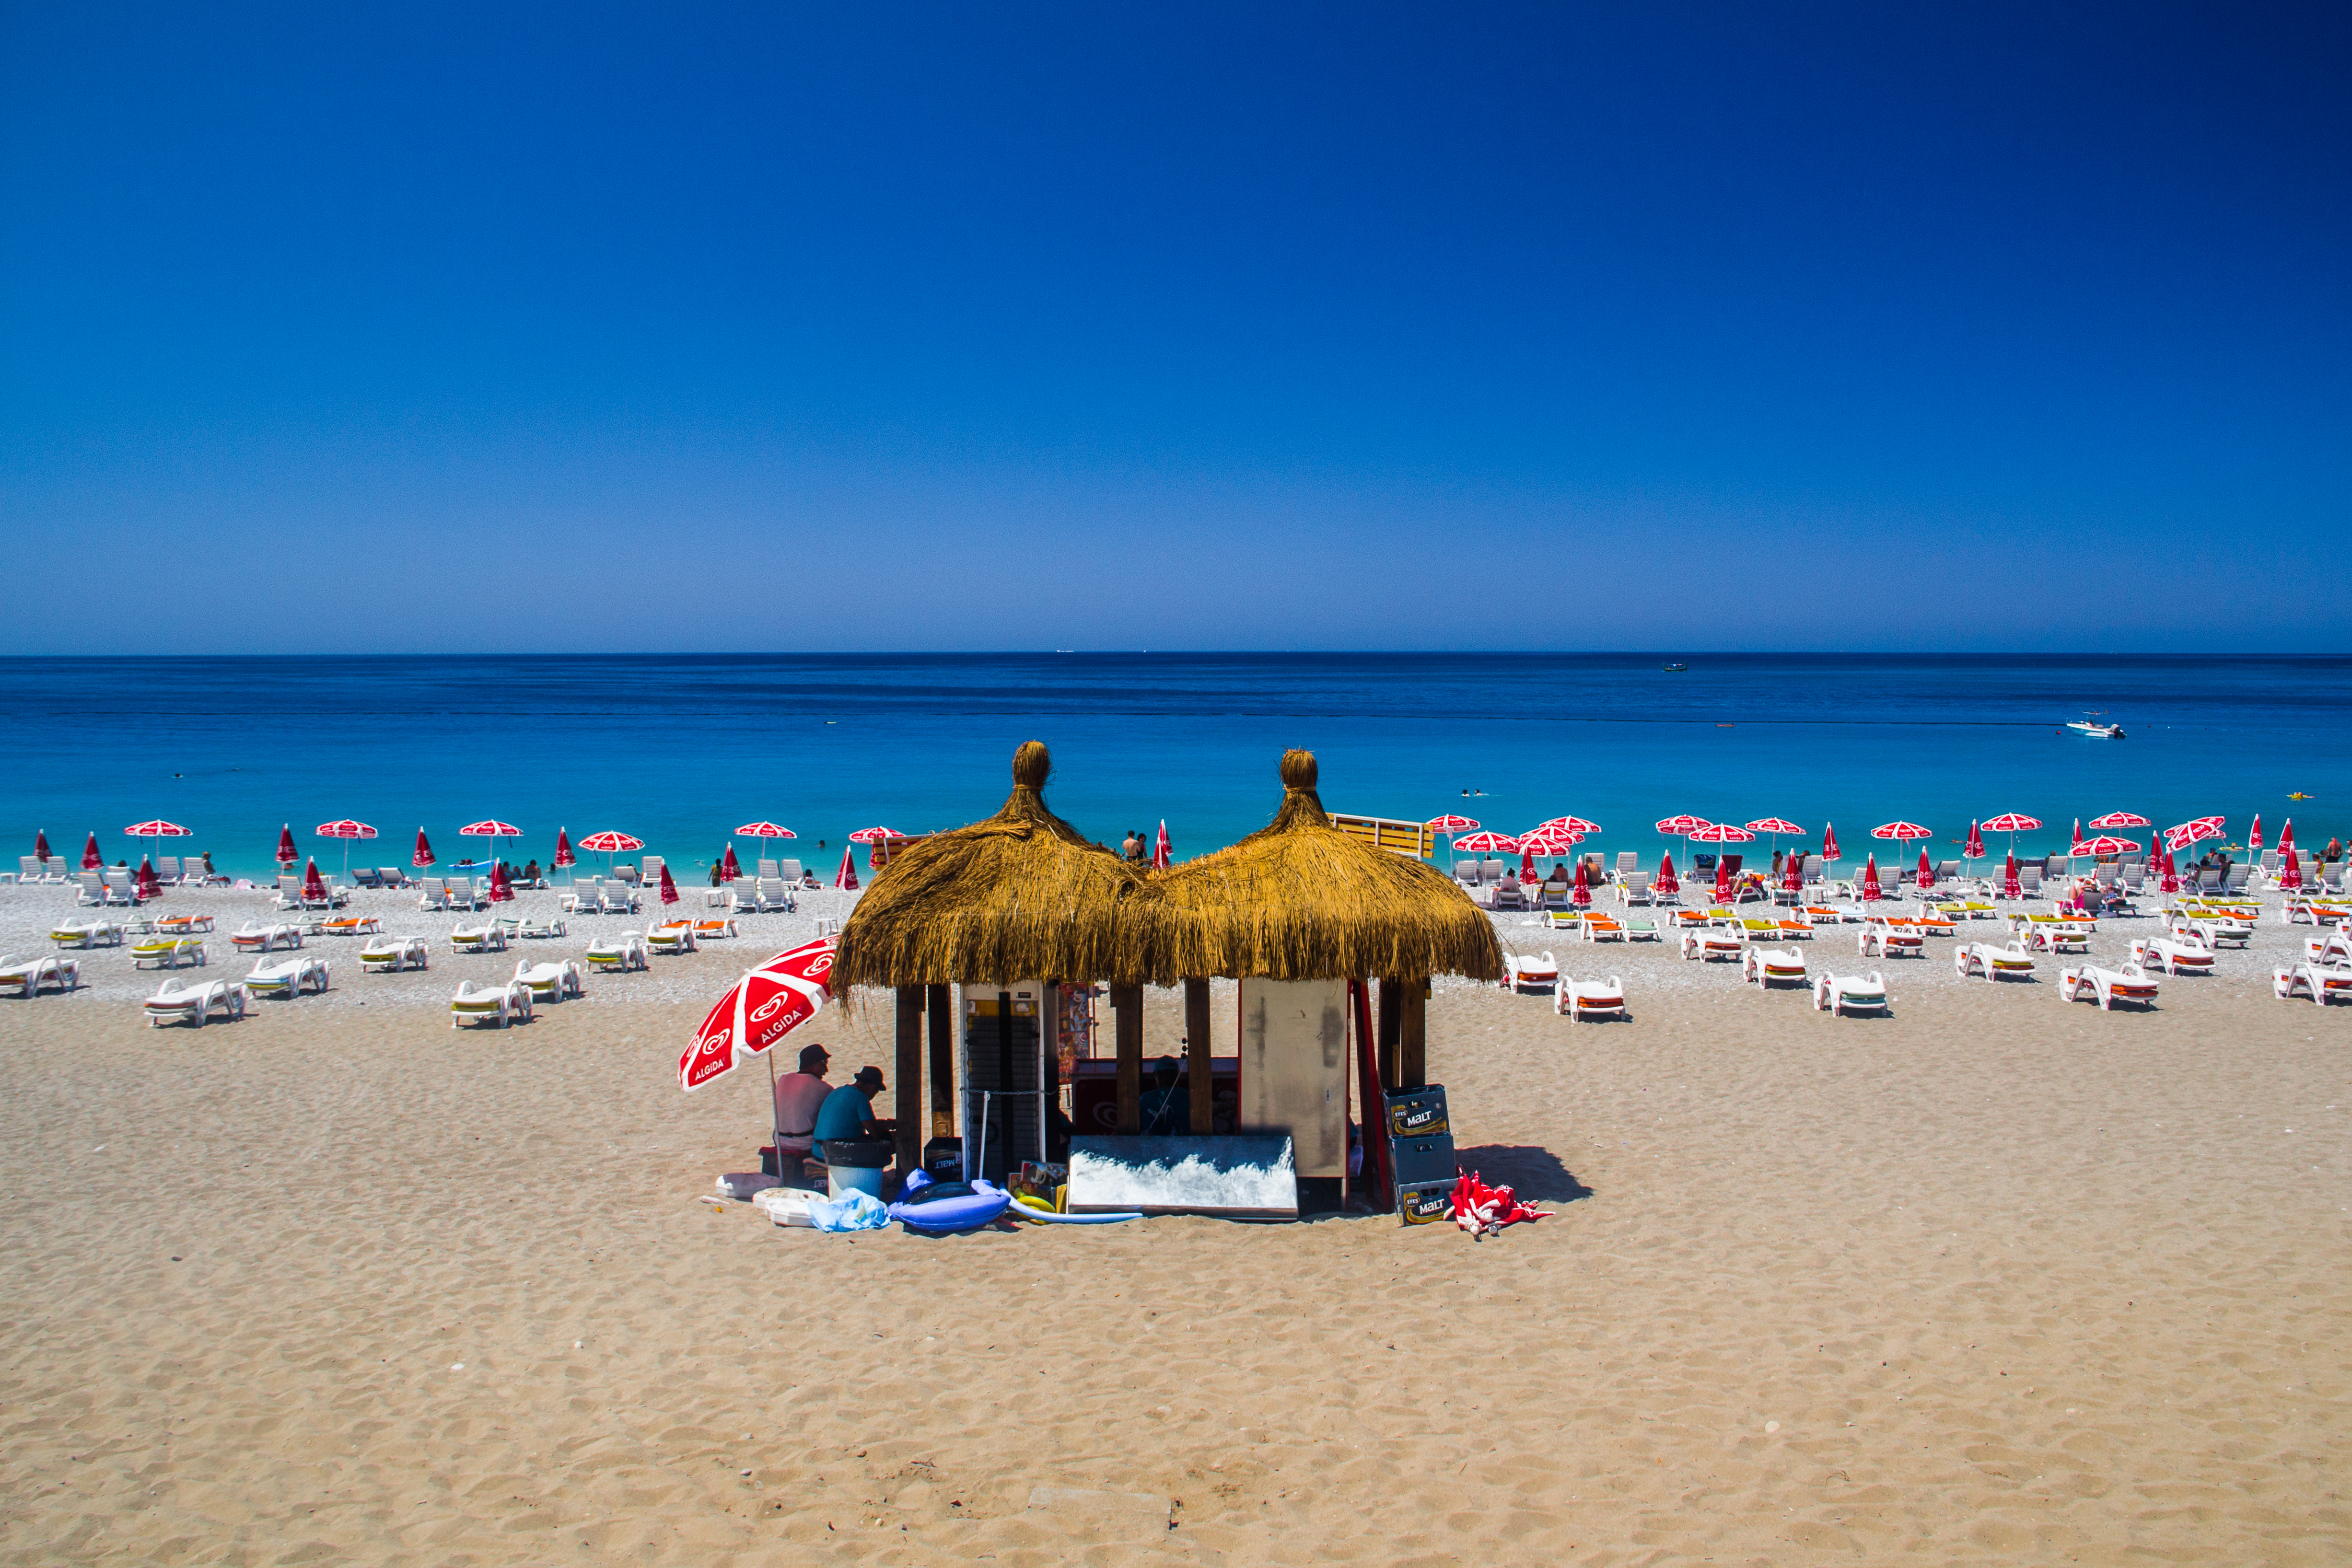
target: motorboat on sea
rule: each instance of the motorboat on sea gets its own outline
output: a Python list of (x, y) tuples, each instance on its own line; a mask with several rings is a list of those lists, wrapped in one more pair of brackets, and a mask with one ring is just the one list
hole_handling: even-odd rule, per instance
[(1682, 673), (1686, 672), (1688, 667), (1685, 662), (1667, 663), (1664, 667), (1664, 673)]
[(2067, 730), (2087, 737), (2118, 739), (2128, 737), (2120, 724), (2105, 724), (2097, 722), (2097, 714), (2088, 714), (2083, 720), (2070, 722), (2063, 727)]

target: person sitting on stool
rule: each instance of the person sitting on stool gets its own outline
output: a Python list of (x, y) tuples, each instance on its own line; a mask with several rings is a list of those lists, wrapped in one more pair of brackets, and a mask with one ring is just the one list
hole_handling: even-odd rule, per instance
[(824, 1159), (827, 1141), (891, 1137), (895, 1124), (873, 1117), (871, 1102), (885, 1087), (884, 1074), (877, 1067), (869, 1064), (861, 1068), (851, 1083), (834, 1089), (820, 1107), (813, 1129), (815, 1153)]
[(775, 1124), (778, 1140), (778, 1179), (791, 1181), (802, 1176), (801, 1164), (811, 1155), (814, 1126), (820, 1108), (835, 1087), (825, 1082), (830, 1054), (823, 1045), (813, 1043), (801, 1050), (798, 1071), (778, 1080), (775, 1091)]

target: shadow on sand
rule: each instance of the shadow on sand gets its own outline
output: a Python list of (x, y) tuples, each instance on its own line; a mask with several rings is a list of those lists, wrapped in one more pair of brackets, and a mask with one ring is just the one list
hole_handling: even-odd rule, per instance
[(1489, 1186), (1510, 1186), (1521, 1200), (1550, 1204), (1573, 1202), (1591, 1196), (1593, 1191), (1583, 1184), (1549, 1150), (1528, 1145), (1484, 1145), (1456, 1148), (1455, 1156), (1459, 1168), (1477, 1173)]

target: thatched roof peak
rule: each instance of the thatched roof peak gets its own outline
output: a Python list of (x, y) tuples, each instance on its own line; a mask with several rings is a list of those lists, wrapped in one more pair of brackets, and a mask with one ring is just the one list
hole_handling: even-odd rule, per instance
[(1494, 979), (1502, 973), (1502, 954), (1492, 924), (1449, 878), (1415, 861), (1376, 847), (1332, 826), (1316, 790), (1319, 771), (1313, 753), (1293, 748), (1280, 759), (1285, 798), (1270, 824), (1222, 851), (1185, 862), (1155, 879), (1181, 917), (1169, 928), (1174, 966), (1184, 974), (1300, 979), (1422, 977), (1447, 972)]

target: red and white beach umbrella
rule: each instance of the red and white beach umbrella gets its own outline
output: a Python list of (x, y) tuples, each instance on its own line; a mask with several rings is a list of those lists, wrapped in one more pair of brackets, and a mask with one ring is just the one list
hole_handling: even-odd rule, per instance
[(281, 866), (289, 866), (302, 858), (295, 844), (290, 830), (290, 823), (281, 826), (281, 836), (274, 856)]
[(1568, 815), (1549, 820), (1538, 825), (1543, 828), (1555, 828), (1570, 834), (1577, 835), (1580, 841), (1583, 836), (1596, 834), (1602, 831), (1599, 824), (1572, 815)]
[(842, 862), (833, 883), (835, 890), (855, 891), (858, 889), (859, 884), (855, 873), (852, 850), (845, 846)]
[(1972, 859), (1986, 859), (1986, 851), (1979, 824), (1972, 820), (1963, 851), (1964, 858)]
[(1874, 851), (1867, 855), (1864, 873), (1858, 889), (1859, 897), (1864, 901), (1878, 901), (1884, 896), (1875, 864)]
[(45, 830), (37, 830), (34, 852), (36, 859), (45, 863), (50, 858), (49, 846), (46, 837)]
[(344, 841), (343, 870), (345, 880), (349, 877), (350, 841), (373, 840), (378, 836), (376, 830), (368, 824), (347, 819), (320, 824), (314, 829), (314, 835)]
[(659, 887), (659, 900), (665, 905), (676, 904), (679, 900), (679, 894), (668, 865), (665, 862), (662, 867)]
[(2278, 850), (2283, 853), (2294, 847), (2294, 831), (2291, 817), (2283, 825), (2277, 846)]
[(855, 844), (866, 844), (881, 840), (902, 838), (908, 836), (886, 826), (875, 826), (853, 831), (849, 836), (848, 842)]
[(2138, 841), (2112, 835), (2101, 834), (2081, 842), (2074, 852), (2096, 858), (2121, 855), (2137, 851), (2141, 847)]
[(1747, 822), (1744, 826), (1752, 832), (1775, 835), (1783, 834), (1798, 834), (1805, 831), (1801, 825), (1781, 818), (1765, 818)]
[(1592, 901), (1588, 883), (1586, 866), (1582, 860), (1579, 859), (1576, 863), (1573, 884), (1571, 891), (1571, 904), (1574, 908), (1588, 908)]
[(2282, 890), (2292, 891), (2301, 890), (2303, 883), (2297, 851), (2290, 844), (2282, 851), (2283, 861), (2278, 878), (2278, 885)]
[(1920, 851), (1916, 874), (1916, 885), (1922, 889), (1932, 888), (1935, 879), (1928, 853), (1923, 846)]
[(1834, 833), (1833, 824), (1825, 824), (1822, 856), (1825, 862), (1835, 862), (1843, 858)]
[(1167, 869), (1172, 864), (1172, 846), (1165, 820), (1161, 819), (1160, 823), (1151, 863), (1156, 869)]
[(323, 901), (328, 895), (328, 891), (315, 862), (315, 859), (307, 860), (303, 882), (303, 895), (306, 900)]
[(162, 820), (152, 820), (124, 828), (123, 832), (126, 836), (150, 838), (193, 836), (190, 829)]
[(1662, 858), (1659, 872), (1654, 880), (1653, 886), (1654, 892), (1660, 894), (1675, 894), (1679, 892), (1679, 884), (1671, 853), (1667, 852)]
[(2013, 847), (2006, 856), (2003, 876), (2003, 896), (2013, 899), (2022, 897), (2022, 887)]
[(1791, 894), (1801, 894), (1803, 886), (1802, 869), (1803, 861), (1801, 855), (1792, 854), (1785, 862), (1783, 873), (1783, 890)]
[(2036, 830), (2043, 825), (2041, 820), (2021, 813), (2009, 812), (1984, 821), (1982, 827), (1987, 831), (2011, 834)]
[(2071, 832), (2069, 854), (2070, 858), (2087, 852), (2081, 847), (2083, 842), (2081, 823), (2078, 818), (2073, 824)]
[(732, 881), (740, 877), (740, 865), (730, 842), (725, 850), (720, 870), (722, 880)]
[(1731, 901), (1733, 894), (1730, 869), (1727, 857), (1718, 857), (1714, 890), (1715, 900), (1719, 904), (1727, 904)]
[(458, 831), (461, 836), (487, 837), (492, 839), (491, 858), (494, 864), (501, 856), (497, 841), (522, 836), (522, 830), (516, 826), (495, 819), (487, 819), (463, 827)]
[(1554, 824), (1546, 824), (1519, 836), (1517, 841), (1522, 852), (1550, 857), (1561, 857), (1572, 853), (1574, 846), (1583, 841), (1584, 833), (1565, 829)]
[(1489, 831), (1483, 831), (1455, 839), (1453, 848), (1458, 852), (1467, 852), (1481, 854), (1516, 852), (1519, 847), (1517, 838)]
[(719, 1077), (748, 1058), (763, 1055), (796, 1029), (816, 1016), (829, 997), (828, 982), (837, 940), (828, 936), (782, 953), (748, 972), (717, 1001), (679, 1061), (680, 1088), (689, 1092)]
[(1698, 829), (1711, 825), (1707, 819), (1685, 813), (1662, 820), (1654, 823), (1654, 830), (1663, 835), (1675, 836), (1686, 836)]
[(1429, 820), (1422, 825), (1433, 832), (1450, 836), (1476, 830), (1480, 825), (1477, 821), (1458, 815), (1449, 814)]
[(607, 858), (607, 876), (612, 874), (612, 856), (616, 853), (638, 851), (644, 847), (644, 841), (633, 835), (617, 831), (609, 830), (589, 834), (579, 841), (579, 848), (585, 851), (605, 854)]
[(2192, 820), (2164, 830), (2163, 841), (2168, 851), (2176, 852), (2185, 849), (2197, 842), (2221, 839), (2225, 835), (2220, 819), (2208, 818)]
[(1518, 878), (1522, 883), (1532, 883), (1539, 879), (1534, 864), (1536, 852), (1522, 835), (1521, 844), (1521, 861)]
[(2263, 834), (2261, 815), (2257, 813), (2253, 819), (2249, 833), (2247, 848), (2250, 853), (2259, 854), (2263, 848)]
[(147, 855), (143, 852), (136, 880), (137, 898), (142, 902), (160, 896), (162, 891), (158, 876)]
[(510, 902), (514, 896), (512, 886), (507, 875), (502, 859), (493, 857), (489, 878), (488, 898), (491, 903)]
[(436, 863), (436, 857), (431, 848), (425, 830), (420, 826), (412, 857), (412, 865), (420, 868), (428, 867)]
[(792, 830), (764, 820), (740, 826), (735, 830), (736, 836), (751, 837), (764, 839), (793, 839), (797, 836)]
[(81, 860), (81, 868), (85, 870), (101, 869), (104, 863), (94, 831), (89, 835)]
[(2161, 870), (2159, 883), (2159, 892), (2166, 894), (2177, 894), (2179, 890), (2177, 870), (2172, 852), (2168, 849), (2162, 852), (2160, 859)]
[(568, 837), (568, 831), (563, 827), (560, 827), (556, 846), (551, 863), (552, 869), (563, 869), (576, 865), (577, 857)]
[(1871, 830), (1871, 835), (1877, 839), (1907, 841), (1933, 837), (1933, 831), (1919, 824), (1905, 821), (1897, 821), (1877, 826)]
[(1727, 823), (1709, 823), (1690, 831), (1686, 836), (1694, 843), (1732, 843), (1751, 841), (1759, 835), (1742, 827)]
[(2105, 831), (2152, 826), (2151, 819), (2127, 811), (2115, 811), (2092, 819), (2084, 825), (2095, 831)]

